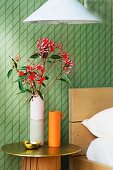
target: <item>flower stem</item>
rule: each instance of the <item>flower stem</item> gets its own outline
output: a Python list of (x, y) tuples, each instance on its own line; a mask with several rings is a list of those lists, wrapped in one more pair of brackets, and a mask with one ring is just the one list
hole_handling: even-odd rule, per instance
[(49, 87), (50, 88), (48, 88), (44, 91), (43, 92), (43, 93), (47, 92), (46, 93), (50, 90), (53, 85), (58, 79), (62, 74), (63, 70), (63, 68), (61, 71), (52, 83)]
[[(43, 60), (43, 65), (45, 69), (46, 60), (45, 57)], [(38, 90), (39, 92), (41, 89), (41, 85), (40, 83)], [(41, 77), (42, 79), (42, 77), (44, 73), (42, 73)]]

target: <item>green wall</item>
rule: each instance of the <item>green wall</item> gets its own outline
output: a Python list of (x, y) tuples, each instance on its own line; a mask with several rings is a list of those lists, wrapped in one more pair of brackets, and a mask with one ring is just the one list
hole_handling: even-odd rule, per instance
[[(27, 96), (23, 94), (17, 96), (18, 90), (17, 83), (14, 83), (16, 77), (15, 73), (9, 80), (7, 77), (7, 72), (11, 67), (11, 63), (8, 55), (16, 56), (14, 55), (20, 54), (22, 59), (22, 63), (25, 63), (27, 58), (34, 52), (35, 48), (35, 44), (39, 37), (47, 37), (59, 43), (63, 43), (65, 49), (70, 55), (72, 60), (74, 60), (76, 64), (70, 76), (72, 83), (71, 85), (67, 85), (64, 83), (58, 82), (45, 96), (45, 139), (47, 142), (47, 115), (49, 110), (55, 109), (63, 111), (65, 114), (65, 118), (62, 124), (62, 142), (68, 142), (68, 88), (73, 87), (79, 88), (92, 87), (102, 87), (113, 86), (113, 28), (112, 29), (113, 21), (113, 4), (112, 0), (88, 0), (88, 5), (93, 11), (98, 12), (103, 19), (103, 23), (99, 24), (81, 25), (45, 25), (27, 24), (23, 23), (23, 20), (42, 4), (45, 1), (39, 0), (1, 0), (0, 3), (0, 147), (4, 145), (4, 144), (21, 141), (29, 138), (29, 105), (26, 101)], [(19, 158), (12, 157), (0, 152), (0, 170), (20, 170)], [(50, 73), (56, 72), (56, 67)]]

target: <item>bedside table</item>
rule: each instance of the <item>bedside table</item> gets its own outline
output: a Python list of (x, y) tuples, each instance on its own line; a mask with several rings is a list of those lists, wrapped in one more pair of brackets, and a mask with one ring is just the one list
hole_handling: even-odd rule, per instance
[(81, 151), (81, 149), (80, 147), (76, 145), (66, 144), (62, 144), (61, 147), (56, 148), (52, 147), (48, 147), (47, 145), (41, 146), (40, 148), (32, 150), (28, 150), (24, 148), (22, 143), (20, 141), (19, 143), (15, 143), (7, 144), (3, 146), (2, 146), (1, 150), (7, 154), (11, 155), (16, 156), (22, 157), (21, 168), (21, 170), (61, 170), (61, 162), (60, 160), (61, 156), (72, 155), (73, 155)]

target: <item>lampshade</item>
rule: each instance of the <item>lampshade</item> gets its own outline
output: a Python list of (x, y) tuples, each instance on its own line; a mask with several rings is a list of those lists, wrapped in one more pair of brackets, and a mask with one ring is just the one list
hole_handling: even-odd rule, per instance
[(76, 0), (49, 0), (40, 7), (37, 10), (24, 20), (24, 22), (42, 23), (53, 24), (65, 23), (70, 24), (78, 24), (89, 23), (93, 23), (100, 22), (100, 19), (92, 14), (92, 13), (79, 2)]

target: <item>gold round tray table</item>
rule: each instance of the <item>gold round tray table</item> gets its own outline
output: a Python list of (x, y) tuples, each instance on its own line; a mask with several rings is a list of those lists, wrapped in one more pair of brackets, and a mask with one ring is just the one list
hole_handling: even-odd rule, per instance
[(80, 147), (76, 145), (66, 144), (62, 144), (61, 147), (56, 148), (52, 147), (48, 147), (47, 145), (41, 146), (40, 148), (32, 150), (28, 150), (24, 148), (23, 144), (21, 142), (19, 143), (15, 143), (7, 144), (3, 146), (2, 146), (1, 150), (7, 154), (15, 156), (23, 157), (22, 158), (21, 170), (60, 170), (61, 168), (61, 162), (60, 160), (61, 156), (69, 155), (73, 155), (81, 151), (81, 149)]

